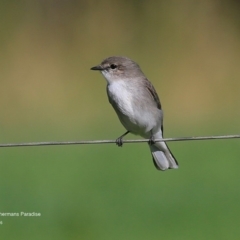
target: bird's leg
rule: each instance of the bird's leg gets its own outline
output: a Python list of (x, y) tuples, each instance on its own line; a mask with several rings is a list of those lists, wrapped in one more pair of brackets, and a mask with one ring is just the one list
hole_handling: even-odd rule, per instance
[(120, 147), (123, 145), (122, 138), (130, 132), (128, 131), (122, 135), (118, 138), (116, 140), (116, 145)]
[(151, 133), (148, 144), (151, 145), (155, 144), (154, 136), (153, 135), (151, 130)]

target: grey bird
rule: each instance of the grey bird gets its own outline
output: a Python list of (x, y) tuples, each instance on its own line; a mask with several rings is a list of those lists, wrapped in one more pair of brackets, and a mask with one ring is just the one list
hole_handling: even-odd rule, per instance
[(150, 139), (149, 144), (153, 159), (153, 161), (157, 169), (161, 170), (174, 169), (178, 168), (178, 164), (176, 160), (165, 142), (154, 142), (154, 139), (159, 139), (163, 138), (163, 113), (159, 98), (151, 82), (147, 79), (137, 63), (126, 57), (114, 56), (103, 60), (101, 64), (91, 68), (91, 70), (99, 70), (107, 81), (107, 93), (109, 101), (116, 112), (120, 121), (127, 131), (116, 140), (117, 146), (122, 146), (122, 138), (129, 133), (139, 135), (146, 139)]

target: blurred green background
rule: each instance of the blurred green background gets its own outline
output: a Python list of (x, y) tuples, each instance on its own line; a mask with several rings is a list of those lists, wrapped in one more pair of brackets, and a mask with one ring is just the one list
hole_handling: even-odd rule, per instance
[[(88, 70), (110, 55), (128, 56), (139, 63), (142, 69), (154, 85), (160, 97), (165, 115), (164, 121), (165, 137), (239, 134), (240, 82), (240, 31), (239, 2), (214, 0), (192, 1), (187, 0), (153, 1), (135, 1), (105, 0), (101, 1), (51, 0), (0, 0), (0, 74), (1, 88), (0, 143), (43, 141), (63, 141), (105, 139), (115, 139), (125, 131), (108, 102), (105, 90), (106, 82), (100, 74)], [(3, 239), (85, 239), (89, 240), (124, 239), (178, 239), (239, 239), (240, 205), (239, 174), (240, 140), (217, 140), (215, 141), (173, 142), (168, 144), (180, 164), (179, 170), (160, 172), (154, 168), (147, 144), (125, 144), (123, 148), (118, 148), (114, 144), (92, 145), (4, 148), (0, 148), (0, 212), (40, 212), (42, 217), (0, 217), (0, 234)], [(130, 135), (126, 139), (137, 139), (138, 137)]]

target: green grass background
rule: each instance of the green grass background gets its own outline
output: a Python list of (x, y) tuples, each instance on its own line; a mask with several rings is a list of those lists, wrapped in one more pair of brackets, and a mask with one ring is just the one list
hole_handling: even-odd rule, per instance
[[(0, 1), (0, 51), (0, 97), (1, 103), (0, 126), (0, 143), (16, 142), (115, 139), (125, 132), (108, 102), (105, 91), (106, 83), (101, 74), (88, 70), (110, 55), (125, 55), (138, 62), (157, 90), (162, 103), (165, 115), (164, 121), (165, 137), (239, 134), (240, 57), (239, 6), (236, 1), (225, 2), (216, 0), (200, 1), (111, 1), (107, 0), (101, 1), (16, 1)], [(0, 212), (40, 212), (42, 217), (0, 217), (0, 236), (4, 239), (105, 239), (178, 239), (238, 239), (240, 234), (239, 222), (240, 210), (239, 172), (240, 146), (239, 140), (213, 140), (209, 141), (173, 142), (168, 144), (180, 164), (179, 170), (160, 172), (154, 168), (147, 144), (125, 144), (121, 149), (112, 144), (92, 145), (0, 148)], [(137, 139), (135, 135), (126, 139)]]

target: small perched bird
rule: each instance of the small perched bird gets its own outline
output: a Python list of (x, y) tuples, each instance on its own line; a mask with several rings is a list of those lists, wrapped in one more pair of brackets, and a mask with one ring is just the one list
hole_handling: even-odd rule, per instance
[(120, 121), (127, 131), (115, 141), (118, 146), (122, 146), (122, 138), (129, 133), (131, 133), (142, 136), (143, 138), (150, 139), (149, 144), (153, 159), (153, 161), (157, 169), (161, 170), (174, 169), (178, 168), (178, 164), (176, 160), (165, 142), (154, 142), (154, 139), (159, 139), (163, 138), (163, 113), (159, 98), (153, 86), (141, 70), (138, 64), (126, 57), (114, 56), (103, 60), (101, 64), (91, 68), (91, 70), (99, 70), (107, 81), (107, 93), (109, 101), (115, 110)]

